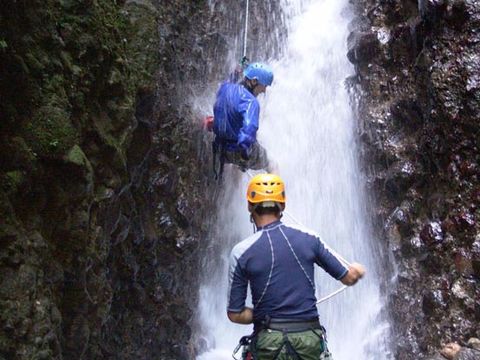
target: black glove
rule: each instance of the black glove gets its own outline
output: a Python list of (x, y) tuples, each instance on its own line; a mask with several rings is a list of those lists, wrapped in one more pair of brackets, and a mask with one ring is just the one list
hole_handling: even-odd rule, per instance
[(250, 60), (245, 56), (241, 59), (240, 64), (243, 70), (244, 69), (247, 67), (248, 67), (249, 63)]

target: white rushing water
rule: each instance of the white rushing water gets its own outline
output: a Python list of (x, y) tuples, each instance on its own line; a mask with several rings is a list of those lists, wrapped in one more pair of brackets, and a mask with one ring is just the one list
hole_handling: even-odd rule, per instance
[[(377, 262), (380, 252), (377, 240), (372, 237), (361, 175), (358, 168), (355, 121), (344, 80), (353, 73), (353, 68), (346, 58), (348, 25), (352, 17), (348, 8), (348, 0), (285, 0), (285, 9), (292, 15), (288, 23), (289, 35), (283, 56), (273, 64), (275, 75), (274, 83), (262, 100), (259, 142), (265, 146), (270, 156), (278, 165), (279, 173), (286, 183), (287, 201), (286, 210), (304, 225), (320, 233), (325, 242), (350, 261), (361, 262), (367, 269), (367, 275), (361, 282), (318, 306), (320, 318), (327, 330), (329, 346), (336, 360), (380, 360), (393, 358), (388, 349), (389, 326), (382, 313), (382, 298), (380, 292), (380, 282), (387, 281)], [(216, 226), (211, 232), (215, 239), (215, 256), (220, 262), (205, 261), (205, 280), (201, 287), (199, 313), (204, 338), (210, 351), (199, 356), (198, 360), (231, 359), (231, 354), (240, 337), (251, 332), (251, 326), (230, 324), (226, 316), (228, 255), (233, 245), (252, 233), (252, 228), (246, 208), (245, 192), (249, 177), (235, 169), (226, 168), (224, 188), (219, 203)], [(316, 274), (317, 299), (339, 288), (341, 284), (320, 270)]]

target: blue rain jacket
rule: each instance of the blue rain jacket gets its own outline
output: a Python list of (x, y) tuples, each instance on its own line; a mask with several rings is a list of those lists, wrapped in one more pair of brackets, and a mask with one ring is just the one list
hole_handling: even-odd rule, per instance
[(248, 155), (248, 150), (256, 140), (256, 134), (259, 124), (259, 115), (260, 109), (258, 100), (241, 84), (226, 81), (222, 84), (217, 93), (216, 101), (214, 105), (214, 121), (213, 130), (216, 136), (215, 141), (218, 143), (223, 142), (227, 151), (245, 151)]

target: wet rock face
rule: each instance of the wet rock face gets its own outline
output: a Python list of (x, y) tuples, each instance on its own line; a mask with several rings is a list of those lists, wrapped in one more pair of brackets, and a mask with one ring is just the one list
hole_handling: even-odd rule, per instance
[(0, 48), (0, 114), (0, 359), (191, 359), (191, 321), (196, 304), (198, 264), (196, 251), (203, 236), (205, 177), (196, 157), (198, 129), (191, 124), (195, 116), (184, 100), (194, 84), (201, 83), (205, 62), (195, 55), (201, 41), (210, 42), (203, 24), (209, 19), (207, 4), (203, 2), (107, 1), (84, 2), (48, 0), (4, 4), (1, 9)]
[[(111, 1), (33, 0), (9, 2), (0, 8), (0, 115), (0, 359), (193, 359), (196, 346), (194, 322), (200, 274), (201, 245), (207, 249), (205, 235), (210, 217), (213, 187), (207, 180), (210, 175), (210, 150), (196, 121), (202, 116), (190, 101), (214, 90), (212, 84), (224, 79), (243, 53), (237, 38), (243, 27), (244, 4), (236, 1), (144, 0)], [(251, 2), (248, 56), (253, 60), (267, 59), (278, 47), (272, 27), (278, 25), (280, 5), (276, 2)]]
[(480, 308), (479, 252), (480, 224), (480, 150), (480, 94), (478, 90), (480, 73), (480, 6), (478, 1), (460, 0), (385, 1), (361, 0), (352, 2), (358, 14), (349, 41), (349, 59), (356, 67), (356, 77), (351, 81), (362, 95), (359, 106), (361, 137), (364, 144), (363, 154), (370, 185), (377, 198), (377, 217), (378, 231), (393, 251), (398, 267), (397, 283), (390, 295), (390, 308), (394, 322), (397, 359), (421, 358), (434, 353), (441, 343), (452, 341), (466, 342), (469, 338), (479, 336)]

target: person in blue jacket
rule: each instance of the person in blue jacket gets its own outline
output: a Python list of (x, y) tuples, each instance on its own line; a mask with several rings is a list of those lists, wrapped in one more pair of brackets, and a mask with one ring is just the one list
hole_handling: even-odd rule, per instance
[[(216, 101), (214, 105), (214, 116), (213, 129), (215, 136), (213, 144), (214, 154), (219, 155), (220, 163), (220, 176), (223, 169), (223, 163), (231, 163), (239, 166), (243, 169), (265, 169), (268, 163), (265, 149), (259, 145), (256, 139), (256, 134), (259, 127), (259, 120), (260, 106), (256, 96), (266, 91), (267, 86), (271, 85), (273, 81), (273, 71), (268, 65), (261, 63), (252, 63), (246, 67), (243, 72), (244, 78), (238, 83), (234, 76), (220, 86), (216, 96)], [(214, 167), (217, 168), (214, 155)]]

